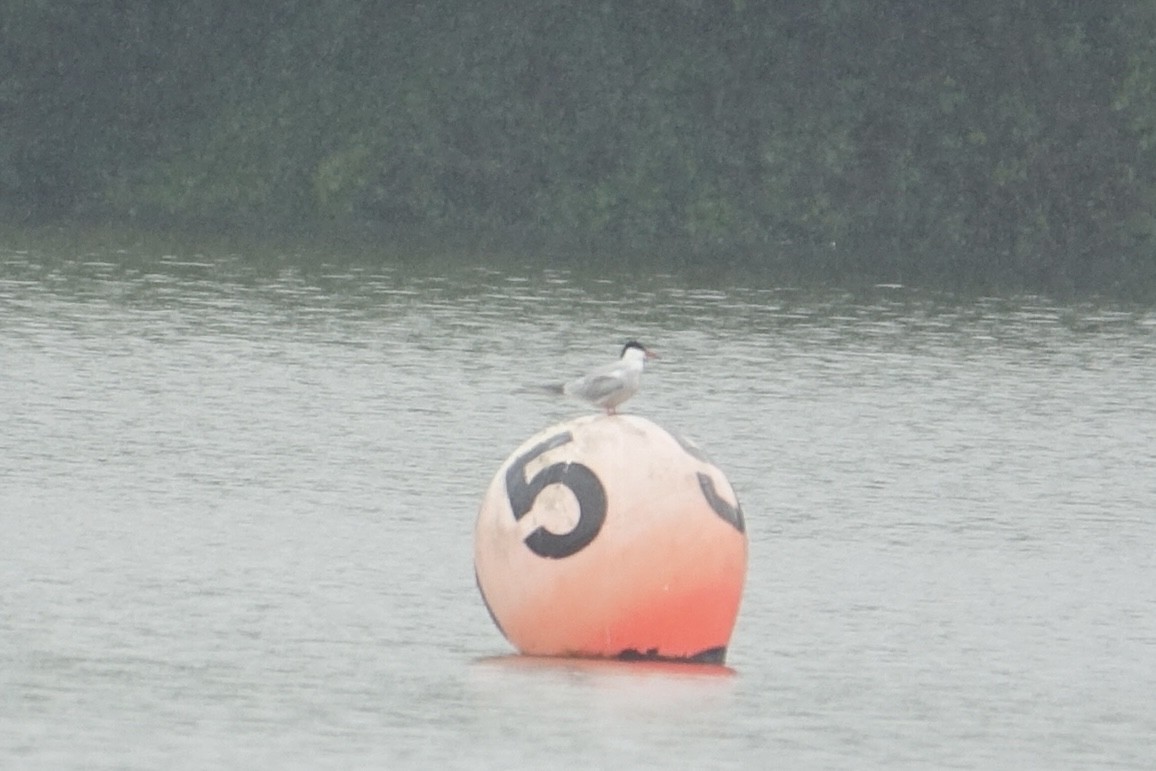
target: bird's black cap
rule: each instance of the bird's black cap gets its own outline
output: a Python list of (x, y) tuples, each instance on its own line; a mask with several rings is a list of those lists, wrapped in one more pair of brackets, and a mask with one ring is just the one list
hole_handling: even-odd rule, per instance
[(643, 351), (645, 353), (649, 353), (647, 348), (636, 340), (630, 340), (624, 344), (622, 351), (620, 356), (625, 355), (626, 351), (633, 348)]

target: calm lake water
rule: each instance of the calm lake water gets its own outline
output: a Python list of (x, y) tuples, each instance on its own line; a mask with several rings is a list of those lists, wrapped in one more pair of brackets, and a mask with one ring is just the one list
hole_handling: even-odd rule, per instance
[[(1107, 303), (1058, 304), (1039, 297), (956, 298), (887, 285), (851, 292), (780, 287), (735, 275), (701, 278), (620, 270), (602, 275), (507, 263), (473, 267), (323, 254), (253, 256), (203, 248), (102, 243), (0, 244), (0, 768), (340, 768), (1150, 768), (1156, 765), (1156, 309)], [(628, 410), (697, 439), (741, 495), (751, 544), (748, 581), (726, 668), (536, 660), (515, 657), (488, 617), (473, 581), (472, 530), (481, 495), (500, 464), (528, 436), (584, 408), (516, 391), (520, 386), (564, 378), (611, 359), (630, 336), (661, 352)]]

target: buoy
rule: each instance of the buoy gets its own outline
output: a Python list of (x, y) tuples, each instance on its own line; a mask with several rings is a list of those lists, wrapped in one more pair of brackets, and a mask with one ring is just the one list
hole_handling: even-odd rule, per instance
[(584, 416), (549, 428), (525, 441), (497, 471), (482, 501), (475, 529), (475, 570), (482, 597), (500, 631), (523, 655), (605, 657), (624, 659), (723, 663), (739, 609), (747, 562), (747, 540), (741, 506), (728, 480), (696, 445), (637, 415)]

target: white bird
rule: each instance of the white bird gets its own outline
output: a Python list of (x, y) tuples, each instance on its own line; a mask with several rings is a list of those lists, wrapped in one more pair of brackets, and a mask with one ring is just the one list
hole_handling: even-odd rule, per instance
[(639, 390), (641, 377), (646, 361), (659, 357), (637, 341), (631, 340), (624, 345), (619, 360), (566, 383), (547, 386), (547, 390), (586, 402), (603, 409), (610, 415), (616, 414), (616, 408), (635, 394)]

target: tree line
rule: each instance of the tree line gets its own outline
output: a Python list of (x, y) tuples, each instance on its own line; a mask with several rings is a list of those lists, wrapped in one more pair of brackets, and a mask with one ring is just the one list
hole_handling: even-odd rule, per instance
[(1043, 287), (1091, 287), (1150, 279), (1156, 272), (1156, 2), (1085, 3), (1068, 0), (986, 0), (939, 4), (916, 0), (665, 0), (547, 0), (535, 3), (488, 0), (468, 4), (321, 0), (247, 4), (214, 0), (112, 0), (108, 2), (0, 1), (0, 215), (11, 221), (98, 217), (161, 224), (262, 227), (370, 228), (460, 239), (477, 235), (518, 244), (569, 244), (602, 251), (680, 249), (703, 260), (734, 254), (755, 262), (789, 259), (882, 277), (967, 278)]

